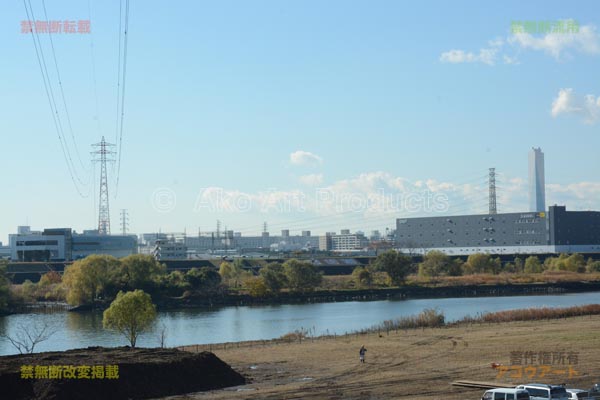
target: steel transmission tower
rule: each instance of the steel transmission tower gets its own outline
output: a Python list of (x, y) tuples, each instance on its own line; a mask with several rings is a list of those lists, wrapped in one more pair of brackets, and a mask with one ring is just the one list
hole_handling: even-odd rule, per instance
[(127, 233), (129, 225), (129, 219), (128, 210), (126, 209), (121, 209), (121, 215), (120, 219), (121, 225), (121, 229), (122, 235), (127, 235)]
[(496, 191), (496, 179), (495, 168), (489, 168), (489, 214), (497, 214)]
[(113, 156), (117, 153), (112, 149), (115, 145), (106, 142), (103, 135), (101, 142), (92, 145), (92, 147), (98, 149), (91, 153), (94, 157), (92, 161), (95, 162), (100, 163), (100, 181), (99, 200), (98, 231), (100, 235), (110, 235), (110, 220), (109, 197), (106, 162), (115, 162), (115, 158)]

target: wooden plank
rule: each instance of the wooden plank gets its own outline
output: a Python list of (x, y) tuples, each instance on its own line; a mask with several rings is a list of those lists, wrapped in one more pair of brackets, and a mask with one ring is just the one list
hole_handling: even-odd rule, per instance
[(485, 382), (477, 381), (461, 380), (459, 381), (452, 382), (452, 386), (457, 386), (473, 388), (487, 389), (500, 388), (515, 388), (515, 385), (503, 383), (495, 382)]

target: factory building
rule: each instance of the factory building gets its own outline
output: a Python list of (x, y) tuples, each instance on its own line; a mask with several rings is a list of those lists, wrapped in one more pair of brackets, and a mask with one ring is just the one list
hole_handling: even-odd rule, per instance
[(319, 250), (324, 251), (358, 251), (363, 250), (369, 245), (369, 241), (362, 232), (350, 233), (351, 230), (343, 229), (340, 233), (330, 232), (319, 238)]
[(570, 253), (576, 252), (589, 253), (600, 253), (600, 212), (590, 211), (567, 211), (565, 206), (550, 206), (548, 212), (504, 213), (494, 214), (412, 218), (396, 219), (396, 246), (403, 252), (415, 254), (423, 254), (434, 249), (452, 255), (465, 255), (480, 252), (499, 254)]
[(81, 259), (93, 254), (105, 254), (120, 258), (137, 252), (137, 238), (133, 236), (113, 235), (100, 235), (95, 231), (86, 231), (82, 234), (75, 233), (69, 228), (44, 229), (43, 231), (32, 231), (29, 226), (19, 226), (17, 234), (9, 234), (9, 240), (11, 252), (11, 260), (24, 262), (43, 261), (67, 261)]

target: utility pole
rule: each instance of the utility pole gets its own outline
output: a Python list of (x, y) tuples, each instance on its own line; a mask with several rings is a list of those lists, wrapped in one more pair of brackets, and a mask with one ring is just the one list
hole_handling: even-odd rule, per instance
[(121, 229), (122, 235), (127, 235), (127, 233), (129, 225), (129, 219), (128, 210), (126, 209), (121, 209), (121, 215), (120, 219), (121, 225)]
[(100, 163), (101, 170), (100, 175), (99, 207), (98, 222), (98, 233), (101, 235), (110, 235), (110, 220), (109, 197), (107, 171), (106, 162), (115, 162), (114, 155), (117, 153), (112, 149), (116, 145), (105, 142), (104, 135), (100, 143), (92, 144), (92, 147), (98, 149), (91, 152), (93, 157), (92, 161)]

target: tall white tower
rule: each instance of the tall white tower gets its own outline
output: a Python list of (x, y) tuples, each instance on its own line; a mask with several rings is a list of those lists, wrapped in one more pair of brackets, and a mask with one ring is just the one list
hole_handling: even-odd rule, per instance
[(541, 148), (532, 148), (529, 154), (529, 193), (530, 211), (535, 212), (543, 212), (546, 210), (545, 205), (545, 183), (544, 160), (544, 154), (541, 150)]

